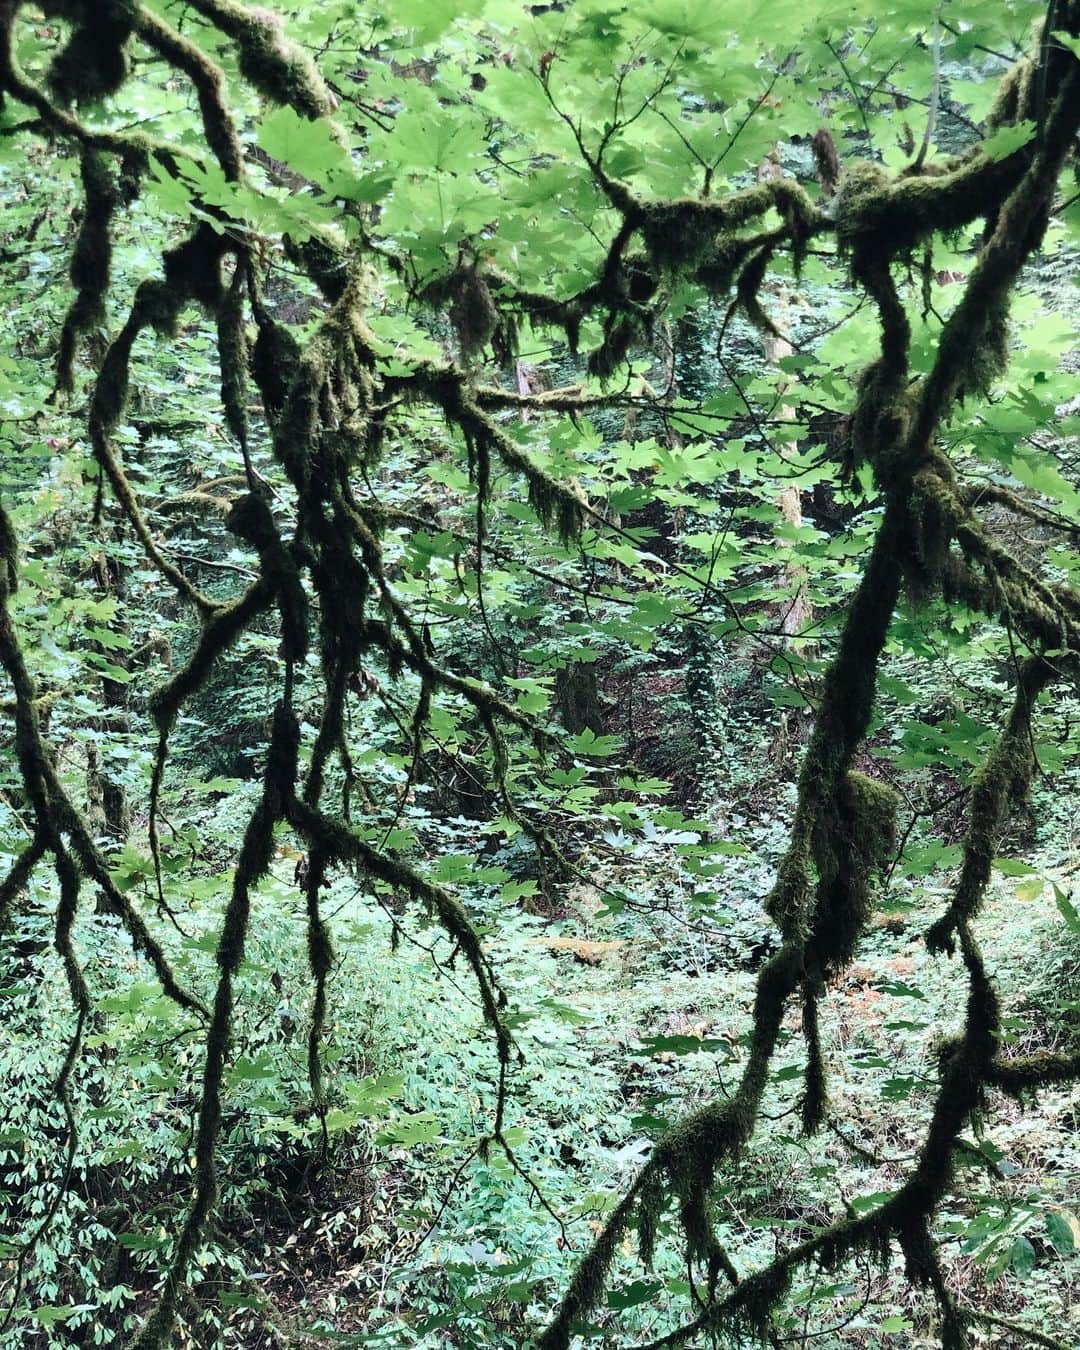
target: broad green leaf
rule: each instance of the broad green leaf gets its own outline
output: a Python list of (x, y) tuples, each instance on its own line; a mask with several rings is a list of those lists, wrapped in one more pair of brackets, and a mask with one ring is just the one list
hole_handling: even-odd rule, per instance
[(430, 1112), (420, 1112), (415, 1115), (398, 1119), (384, 1124), (376, 1138), (376, 1142), (381, 1145), (412, 1147), (416, 1145), (432, 1142), (438, 1138), (442, 1131), (439, 1120)]
[(980, 143), (980, 148), (986, 157), (995, 162), (1006, 158), (1031, 141), (1036, 133), (1036, 124), (1030, 120), (1023, 120), (1014, 124), (1001, 127)]
[(1059, 1255), (1066, 1256), (1076, 1251), (1080, 1251), (1080, 1222), (1075, 1215), (1067, 1211), (1058, 1209), (1051, 1209), (1046, 1212), (1046, 1228), (1049, 1241)]
[(1053, 30), (1053, 37), (1075, 55), (1080, 60), (1080, 37), (1073, 36), (1062, 30)]
[(637, 1306), (654, 1298), (663, 1287), (660, 1282), (639, 1280), (617, 1289), (609, 1290), (607, 1294), (607, 1307), (616, 1310), (623, 1310)]
[(41, 1306), (31, 1311), (31, 1317), (40, 1325), (49, 1329), (68, 1321), (82, 1312), (93, 1310), (93, 1304), (81, 1304), (79, 1305)]
[(1010, 1263), (1013, 1270), (1021, 1280), (1025, 1280), (1030, 1276), (1036, 1265), (1036, 1256), (1034, 1248), (1029, 1240), (1021, 1234), (1013, 1242), (1010, 1254)]
[(331, 181), (339, 174), (349, 175), (353, 171), (347, 151), (324, 121), (313, 121), (298, 114), (290, 108), (284, 106), (276, 109), (263, 120), (259, 129), (259, 144), (271, 157), (286, 164), (298, 174), (324, 185)]
[(1074, 933), (1080, 933), (1080, 914), (1072, 903), (1071, 898), (1060, 886), (1052, 882), (1056, 905), (1067, 925)]

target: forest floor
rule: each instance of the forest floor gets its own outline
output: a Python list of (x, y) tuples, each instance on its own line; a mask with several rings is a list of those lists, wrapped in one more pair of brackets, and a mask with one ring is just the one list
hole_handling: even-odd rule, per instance
[[(754, 897), (765, 892), (767, 858), (731, 859), (733, 929), (695, 927), (675, 907), (612, 914), (602, 892), (582, 884), (570, 892), (559, 918), (522, 914), (488, 944), (515, 1005), (534, 1009), (517, 1030), (525, 1061), (512, 1087), (512, 1137), (537, 1187), (535, 1194), (493, 1151), (486, 1161), (469, 1160), (485, 1111), (482, 1031), (448, 1021), (441, 1000), (455, 995), (420, 951), (404, 949), (394, 958), (397, 1015), (385, 1061), (405, 1076), (401, 1107), (435, 1132), (419, 1149), (375, 1150), (369, 1175), (331, 1169), (300, 1228), (286, 1210), (264, 1288), (289, 1320), (318, 1318), (369, 1345), (520, 1344), (537, 1304), (557, 1291), (559, 1264), (548, 1255), (579, 1253), (648, 1152), (654, 1136), (686, 1110), (732, 1088), (743, 1062), (755, 973), (764, 956), (745, 935), (768, 927)], [(800, 1136), (797, 1116), (803, 1061), (798, 1010), (790, 1012), (759, 1136), (744, 1158), (719, 1180), (715, 1216), (738, 1269), (748, 1270), (827, 1221), (880, 1203), (903, 1182), (926, 1123), (936, 1084), (936, 1048), (963, 1017), (963, 980), (958, 961), (928, 956), (922, 936), (944, 892), (921, 886), (877, 914), (853, 964), (823, 1000), (822, 1015), (833, 1123), (813, 1140)], [(1043, 1092), (1033, 1110), (997, 1096), (961, 1162), (963, 1195), (939, 1216), (938, 1233), (960, 1304), (1080, 1343), (1079, 1093)], [(1003, 993), (1007, 1027), (1017, 1053), (1080, 1044), (1080, 946), (1064, 944), (1054, 883), (1067, 894), (1080, 861), (1061, 846), (1056, 836), (1023, 876), (999, 876), (977, 928)], [(810, 1277), (795, 1293), (783, 1344), (912, 1348), (940, 1344), (926, 1294), (907, 1286), (898, 1257), (890, 1271), (863, 1269), (848, 1279)], [(629, 1247), (620, 1260), (613, 1309), (625, 1309), (681, 1277), (670, 1265), (644, 1274)], [(362, 943), (347, 955), (339, 979), (362, 982), (380, 958)], [(976, 1343), (1019, 1349), (1025, 1338), (989, 1321), (974, 1329)], [(654, 1312), (636, 1330), (643, 1337), (663, 1329)], [(658, 850), (651, 872), (653, 893), (666, 862)], [(614, 1327), (598, 1344), (633, 1344)], [(418, 1184), (418, 1162), (426, 1155), (432, 1171)], [(326, 1212), (355, 1216), (335, 1229)], [(463, 1305), (448, 1322), (446, 1300)]]

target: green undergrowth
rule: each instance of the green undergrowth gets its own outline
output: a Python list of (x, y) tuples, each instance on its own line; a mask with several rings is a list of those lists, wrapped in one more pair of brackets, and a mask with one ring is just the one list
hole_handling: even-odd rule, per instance
[[(499, 903), (497, 888), (465, 885), (470, 909), (511, 998), (509, 1021), (525, 1061), (512, 1077), (506, 1128), (514, 1159), (482, 1146), (496, 1090), (494, 1058), (441, 935), (421, 927), (391, 950), (395, 918), (342, 882), (326, 895), (337, 941), (325, 1059), (331, 1097), (326, 1140), (309, 1104), (302, 1045), (311, 1005), (301, 938), (302, 897), (292, 878), (298, 854), (284, 834), (259, 897), (247, 957), (240, 973), (223, 1124), (221, 1217), (196, 1256), (197, 1277), (182, 1309), (178, 1345), (277, 1346), (303, 1328), (328, 1345), (522, 1347), (586, 1243), (660, 1135), (688, 1110), (730, 1090), (745, 1059), (755, 968), (771, 948), (760, 896), (781, 841), (773, 813), (751, 794), (707, 882), (716, 899), (703, 912), (690, 829), (624, 849), (618, 889), (579, 883), (562, 894), (558, 918)], [(748, 1270), (847, 1210), (861, 1214), (899, 1187), (932, 1105), (938, 1044), (955, 1029), (956, 962), (928, 955), (921, 937), (945, 887), (940, 857), (933, 875), (898, 877), (849, 968), (821, 1001), (821, 1024), (835, 1128), (808, 1140), (797, 1128), (804, 1058), (797, 1013), (786, 1019), (763, 1107), (766, 1126), (757, 1144), (720, 1180), (712, 1200), (716, 1226), (737, 1268)], [(77, 1092), (84, 1137), (72, 1184), (28, 1278), (35, 1297), (5, 1345), (110, 1344), (146, 1310), (170, 1248), (179, 1198), (190, 1183), (192, 1114), (199, 1068), (196, 1025), (182, 1025), (135, 967), (111, 918), (85, 913), (75, 933), (99, 1007)], [(1042, 1093), (1037, 1113), (997, 1100), (982, 1132), (967, 1136), (954, 1195), (935, 1221), (951, 1278), (982, 1291), (983, 1306), (1064, 1330), (1075, 1316), (1080, 1244), (1075, 1189), (1076, 1090)], [(1022, 866), (1003, 858), (979, 928), (1003, 992), (1006, 1031), (1018, 1053), (1072, 1044), (1080, 958), (1069, 887), (1076, 861), (1067, 799), (1035, 792), (1035, 845)], [(5, 1112), (0, 1129), (0, 1199), (33, 1221), (58, 1183), (57, 1110), (44, 1087), (69, 1027), (62, 976), (31, 906), (19, 932), (22, 955), (4, 970), (9, 1035), (0, 1054), (2, 1101), (29, 1105)], [(797, 1285), (775, 1317), (779, 1336), (832, 1325), (835, 1345), (917, 1347), (935, 1334), (924, 1302), (894, 1273), (855, 1268)], [(627, 1324), (645, 1337), (663, 1330), (655, 1308), (687, 1287), (685, 1273), (664, 1254), (644, 1273), (628, 1245), (590, 1335), (595, 1344), (624, 1344)], [(213, 898), (228, 878), (210, 873), (197, 882), (181, 921), (190, 936), (161, 932), (179, 973), (197, 986), (211, 971)], [(132, 849), (116, 872), (136, 892), (150, 883)]]

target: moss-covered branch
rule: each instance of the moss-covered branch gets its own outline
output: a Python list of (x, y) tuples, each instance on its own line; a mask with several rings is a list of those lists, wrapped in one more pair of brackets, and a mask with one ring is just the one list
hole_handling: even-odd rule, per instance
[[(370, 844), (347, 825), (348, 701), (367, 660), (417, 675), (422, 689), (410, 727), (414, 773), (436, 695), (466, 700), (488, 736), (493, 781), (512, 817), (506, 725), (543, 739), (545, 730), (492, 687), (441, 664), (384, 561), (380, 514), (359, 506), (353, 487), (379, 459), (393, 407), (412, 402), (438, 411), (461, 441), (474, 486), (479, 570), (494, 474), (500, 466), (524, 484), (536, 516), (567, 543), (601, 515), (574, 484), (543, 469), (497, 419), (498, 412), (567, 413), (627, 403), (626, 393), (515, 395), (475, 384), (475, 357), (485, 346), (511, 356), (517, 316), (562, 329), (574, 350), (586, 315), (600, 318), (604, 337), (587, 366), (606, 381), (637, 344), (650, 341), (677, 286), (690, 281), (769, 328), (760, 288), (782, 250), (799, 266), (813, 237), (832, 232), (881, 322), (880, 350), (859, 380), (851, 422), (856, 457), (871, 466), (884, 503), (878, 533), (846, 615), (800, 775), (790, 839), (767, 903), (783, 943), (758, 974), (746, 1065), (734, 1095), (692, 1113), (663, 1138), (583, 1259), (541, 1347), (566, 1350), (576, 1322), (599, 1303), (622, 1237), (636, 1223), (644, 1258), (651, 1261), (664, 1206), (674, 1202), (687, 1260), (706, 1271), (701, 1315), (657, 1344), (679, 1344), (712, 1332), (764, 1335), (796, 1269), (814, 1260), (831, 1270), (862, 1252), (884, 1263), (896, 1239), (912, 1276), (937, 1298), (949, 1347), (964, 1344), (966, 1316), (951, 1295), (930, 1237), (930, 1220), (949, 1185), (957, 1139), (992, 1085), (1018, 1095), (1075, 1074), (1069, 1057), (1000, 1058), (998, 1006), (972, 931), (1005, 815), (1032, 775), (1029, 713), (1041, 689), (1073, 664), (1080, 633), (1080, 598), (1012, 559), (992, 537), (937, 439), (945, 419), (1004, 367), (1009, 293), (1044, 232), (1059, 171), (1080, 127), (1080, 73), (1052, 40), (1007, 78), (992, 119), (999, 125), (1032, 115), (1038, 138), (999, 160), (977, 148), (940, 172), (851, 165), (826, 211), (794, 180), (774, 177), (721, 197), (646, 201), (610, 175), (569, 122), (615, 226), (592, 280), (567, 300), (523, 289), (470, 248), (446, 274), (414, 285), (418, 300), (449, 311), (464, 367), (420, 361), (388, 377), (366, 317), (376, 293), (373, 259), (411, 281), (410, 260), (360, 234), (356, 248), (290, 240), (284, 248), (326, 306), (303, 346), (262, 299), (257, 255), (212, 212), (162, 256), (160, 275), (142, 281), (95, 379), (88, 424), (95, 460), (150, 564), (195, 611), (199, 626), (191, 657), (150, 700), (160, 739), (151, 787), (151, 851), (158, 861), (156, 817), (170, 730), (230, 645), (275, 607), (285, 672), (259, 798), (246, 826), (218, 943), (216, 999), (209, 1015), (192, 1202), (161, 1295), (137, 1342), (142, 1350), (164, 1346), (217, 1198), (216, 1156), (237, 974), (260, 881), (270, 865), (275, 827), (288, 827), (307, 845), (306, 939), (314, 996), (307, 1057), (312, 1099), (321, 1114), (327, 1098), (320, 1060), (333, 947), (318, 895), (334, 867), (410, 896), (434, 917), (468, 962), (493, 1039), (500, 1074), (493, 1137), (501, 1139), (512, 1044), (497, 980), (464, 906), (412, 865)], [(904, 592), (917, 601), (942, 593), (1005, 623), (1041, 654), (1021, 666), (1013, 714), (975, 781), (963, 866), (950, 906), (928, 936), (934, 949), (959, 947), (969, 980), (964, 1030), (942, 1050), (940, 1088), (918, 1162), (898, 1194), (871, 1214), (839, 1222), (741, 1281), (713, 1229), (708, 1201), (717, 1171), (752, 1139), (786, 1011), (799, 999), (808, 1054), (803, 1124), (813, 1130), (827, 1111), (826, 1054), (817, 1020), (817, 998), (851, 959), (869, 914), (874, 876), (893, 848), (896, 797), (853, 767), (873, 711), (879, 666), (895, 607)], [(123, 197), (111, 157), (140, 172), (153, 156), (172, 173), (185, 153), (139, 134), (93, 128), (68, 110), (72, 101), (122, 89), (136, 41), (193, 85), (207, 147), (231, 182), (244, 177), (243, 144), (225, 99), (225, 72), (197, 45), (134, 0), (66, 4), (73, 26), (40, 88), (18, 67), (13, 42), (16, 0), (0, 0), (0, 91), (32, 110), (32, 124), (79, 147), (85, 207), (70, 266), (74, 295), (61, 336), (57, 388), (71, 391), (79, 341), (102, 317), (111, 282), (111, 236)], [(171, 341), (186, 305), (199, 307), (217, 329), (223, 410), (247, 491), (230, 506), (226, 525), (257, 559), (257, 580), (229, 604), (207, 596), (160, 547), (115, 443), (128, 403), (134, 345), (147, 330)], [(15, 534), (0, 507), (0, 662), (14, 687), (17, 760), (32, 813), (33, 838), (0, 886), (0, 916), (46, 856), (61, 883), (54, 930), (78, 1023), (56, 1086), (69, 1123), (69, 1170), (76, 1136), (68, 1088), (90, 1002), (70, 937), (82, 882), (98, 885), (171, 996), (194, 1012), (202, 1006), (176, 983), (160, 946), (116, 884), (60, 780), (39, 724), (33, 685), (6, 602), (15, 581)], [(335, 102), (311, 59), (271, 13), (230, 0), (190, 0), (190, 7), (233, 46), (241, 76), (267, 99), (331, 126)], [(894, 273), (919, 244), (985, 219), (982, 250), (925, 378), (912, 378), (910, 326)], [(262, 395), (275, 473), (287, 480), (290, 506), (274, 505), (255, 470), (246, 403), (249, 377)], [(306, 778), (300, 776), (300, 722), (291, 704), (297, 669), (312, 649), (323, 702)], [(335, 755), (346, 777), (342, 810), (325, 806)], [(1080, 6), (1069, 0), (1055, 20), (1072, 33), (1080, 29)], [(542, 826), (522, 820), (538, 847), (558, 853)]]

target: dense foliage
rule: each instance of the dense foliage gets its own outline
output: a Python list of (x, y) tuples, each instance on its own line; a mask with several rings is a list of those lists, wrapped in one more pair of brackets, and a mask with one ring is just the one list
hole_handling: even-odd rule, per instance
[(748, 1344), (1069, 1344), (1076, 1334), (1080, 919), (1073, 898), (1080, 602), (1076, 581), (1076, 148), (1080, 122), (1080, 4), (901, 0), (864, 19), (826, 0), (758, 6), (661, 0), (632, 9), (596, 0), (249, 7), (234, 0), (0, 0), (0, 177), (5, 318), (0, 356), (0, 821), (4, 1120), (0, 1124), (0, 1343), (393, 1345)]

